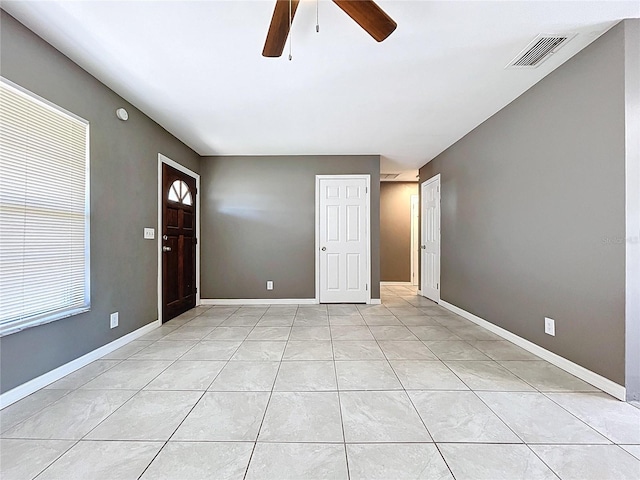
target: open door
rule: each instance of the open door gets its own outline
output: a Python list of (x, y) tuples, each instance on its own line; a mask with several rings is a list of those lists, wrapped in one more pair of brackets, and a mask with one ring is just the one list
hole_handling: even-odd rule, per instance
[(196, 222), (196, 179), (168, 165), (163, 162), (162, 167), (162, 260), (162, 295), (163, 323), (194, 307), (196, 303)]
[(436, 302), (440, 301), (440, 175), (437, 175), (422, 184), (421, 191), (422, 210), (421, 247), (421, 289), (422, 295)]

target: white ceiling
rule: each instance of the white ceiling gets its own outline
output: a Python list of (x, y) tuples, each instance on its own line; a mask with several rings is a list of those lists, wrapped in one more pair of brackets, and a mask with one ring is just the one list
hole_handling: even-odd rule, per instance
[[(518, 96), (623, 18), (640, 17), (640, 1), (510, 1), (506, 2), (410, 1), (378, 0), (378, 4), (398, 23), (398, 28), (386, 41), (378, 44), (332, 2), (320, 0), (320, 34), (315, 33), (316, 1), (302, 0), (293, 24), (293, 60), (262, 58), (261, 53), (275, 1), (3, 1), (1, 7), (129, 101), (202, 155), (382, 154), (382, 172), (405, 172), (398, 179), (414, 180), (417, 169)], [(515, 70), (503, 68), (538, 34), (575, 33), (579, 34), (537, 69)]]

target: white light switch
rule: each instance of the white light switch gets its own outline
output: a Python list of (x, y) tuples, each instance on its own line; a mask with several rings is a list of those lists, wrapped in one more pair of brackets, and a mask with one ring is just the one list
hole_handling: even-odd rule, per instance
[(155, 239), (155, 229), (153, 228), (144, 228), (144, 239)]
[(273, 281), (267, 281), (267, 290), (273, 290)]

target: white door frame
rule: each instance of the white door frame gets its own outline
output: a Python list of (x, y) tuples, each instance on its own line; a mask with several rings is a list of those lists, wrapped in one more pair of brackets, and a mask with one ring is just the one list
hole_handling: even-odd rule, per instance
[(163, 198), (162, 167), (164, 163), (195, 179), (196, 185), (196, 236), (197, 240), (196, 247), (196, 301), (195, 299), (196, 306), (200, 305), (200, 242), (200, 217), (201, 213), (200, 206), (200, 175), (158, 152), (158, 212), (156, 233), (157, 237), (157, 262), (158, 276), (157, 280), (158, 308), (158, 320), (162, 323), (163, 302), (162, 267), (162, 234), (161, 230), (162, 224), (162, 210)]
[[(411, 226), (411, 281), (409, 282), (412, 286), (416, 286), (420, 284), (419, 278), (418, 280), (419, 266), (416, 270), (416, 265), (418, 265), (420, 261), (420, 257), (419, 253), (420, 249), (419, 235), (420, 229), (420, 222), (414, 222), (414, 208), (418, 209), (418, 218), (420, 218), (420, 198), (418, 194), (410, 196)], [(414, 284), (414, 277), (417, 280)], [(417, 228), (418, 232), (415, 231)], [(417, 237), (417, 242), (416, 239), (416, 233)]]
[[(424, 224), (425, 220), (423, 215), (425, 199), (423, 193), (424, 188), (431, 183), (437, 181), (441, 184), (440, 180), (441, 178), (440, 174), (436, 174), (436, 175), (421, 183), (420, 190), (420, 213), (421, 217), (420, 228), (420, 267), (421, 271), (420, 282), (420, 289), (418, 292), (420, 295), (425, 296), (423, 292), (425, 271), (424, 266), (424, 258), (422, 246), (423, 243), (422, 234), (424, 230)], [(439, 227), (438, 232), (438, 277), (437, 282), (439, 286), (441, 283), (440, 279), (441, 275), (441, 230)], [(441, 222), (441, 209), (439, 205), (438, 212), (438, 225), (440, 228)], [(438, 298), (435, 300), (438, 304), (440, 301), (440, 288), (438, 288)]]
[(371, 304), (371, 292), (372, 288), (371, 275), (371, 246), (370, 223), (370, 193), (371, 191), (369, 174), (357, 174), (353, 175), (316, 175), (315, 198), (315, 303), (320, 304), (320, 230), (319, 226), (320, 216), (320, 179), (364, 179), (366, 183), (366, 210), (365, 214), (366, 254), (367, 279), (368, 283), (366, 304)]

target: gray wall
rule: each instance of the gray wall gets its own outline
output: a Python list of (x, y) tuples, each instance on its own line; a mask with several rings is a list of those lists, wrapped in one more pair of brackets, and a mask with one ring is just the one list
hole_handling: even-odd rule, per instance
[[(157, 227), (157, 156), (159, 152), (197, 171), (200, 157), (139, 111), (8, 15), (3, 10), (0, 14), (0, 46), (1, 70), (4, 77), (90, 121), (91, 161), (91, 311), (0, 338), (0, 361), (2, 365), (0, 391), (4, 392), (85, 354), (157, 319), (157, 241), (143, 240), (143, 227)], [(125, 107), (130, 114), (128, 122), (119, 121), (114, 114), (117, 107)], [(119, 327), (111, 330), (109, 326), (109, 313), (119, 311)]]
[[(442, 220), (441, 295), (442, 299), (623, 385), (625, 381), (625, 244), (616, 240), (625, 236), (625, 156), (624, 41), (623, 28), (619, 25), (584, 50), (422, 168), (419, 177), (423, 181), (438, 173), (442, 175)], [(556, 319), (556, 337), (544, 335), (544, 316)]]
[(640, 400), (640, 19), (624, 20), (625, 48), (625, 98), (626, 120), (626, 222), (626, 311), (626, 378), (627, 400)]
[[(379, 218), (379, 156), (285, 156), (241, 157), (203, 157), (201, 163), (202, 216), (201, 223), (201, 297), (222, 299), (285, 298), (315, 298), (315, 174), (371, 174), (371, 248), (372, 298), (379, 298)], [(274, 290), (266, 291), (266, 280), (274, 280)]]
[(380, 263), (381, 281), (392, 282), (411, 282), (411, 195), (418, 195), (418, 184), (414, 182), (381, 182), (380, 187)]

